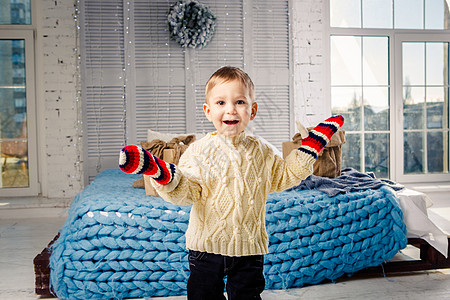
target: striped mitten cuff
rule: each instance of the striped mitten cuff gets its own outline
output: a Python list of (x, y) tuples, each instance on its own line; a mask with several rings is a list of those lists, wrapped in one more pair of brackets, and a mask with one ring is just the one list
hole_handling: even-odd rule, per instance
[(308, 154), (317, 159), (319, 153), (326, 145), (330, 141), (331, 137), (335, 134), (344, 123), (344, 119), (341, 115), (337, 115), (327, 119), (323, 122), (319, 124), (314, 128), (310, 131), (308, 137), (302, 140), (302, 144), (299, 150)]
[(126, 173), (149, 175), (157, 182), (162, 185), (170, 183), (174, 176), (176, 168), (174, 164), (168, 163), (154, 156), (146, 150), (136, 145), (128, 145), (123, 148), (120, 153), (119, 164), (120, 169)]

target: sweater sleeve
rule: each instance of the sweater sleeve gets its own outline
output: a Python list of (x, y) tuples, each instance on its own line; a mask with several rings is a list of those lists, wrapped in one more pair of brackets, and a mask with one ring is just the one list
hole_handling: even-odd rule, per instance
[(177, 205), (189, 205), (200, 199), (202, 190), (200, 176), (200, 171), (196, 160), (192, 159), (191, 147), (189, 147), (181, 157), (179, 163), (176, 167), (175, 177), (170, 184), (162, 185), (151, 179), (152, 184), (158, 193), (164, 200)]
[(285, 160), (280, 157), (275, 155), (271, 176), (272, 180), (271, 182), (270, 193), (275, 192), (280, 192), (299, 184), (303, 180), (313, 173), (313, 165), (315, 160), (312, 156), (298, 150), (294, 150), (287, 156)]

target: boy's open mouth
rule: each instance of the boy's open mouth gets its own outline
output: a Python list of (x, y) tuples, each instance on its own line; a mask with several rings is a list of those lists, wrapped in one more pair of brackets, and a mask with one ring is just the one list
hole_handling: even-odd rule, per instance
[(226, 120), (228, 121), (223, 121), (225, 124), (230, 125), (234, 125), (238, 123), (240, 121), (236, 120)]

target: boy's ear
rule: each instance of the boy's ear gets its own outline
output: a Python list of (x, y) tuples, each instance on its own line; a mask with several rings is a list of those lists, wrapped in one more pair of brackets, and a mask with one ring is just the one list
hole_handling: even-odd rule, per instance
[(250, 120), (252, 120), (256, 117), (258, 106), (259, 105), (255, 102), (252, 103), (251, 111)]
[(204, 103), (203, 105), (203, 109), (206, 117), (211, 123), (212, 121), (210, 115), (210, 109), (207, 103)]

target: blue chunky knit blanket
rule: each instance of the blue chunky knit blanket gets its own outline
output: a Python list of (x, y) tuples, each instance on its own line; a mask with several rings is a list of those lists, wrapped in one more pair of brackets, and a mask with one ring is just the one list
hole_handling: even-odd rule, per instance
[[(145, 196), (145, 190), (132, 188), (132, 183), (140, 176), (126, 174), (117, 169), (105, 170), (82, 192), (76, 196), (70, 208), (67, 220), (60, 232), (60, 237), (53, 246), (50, 262), (52, 288), (60, 299), (110, 299), (139, 298), (157, 296), (182, 295), (186, 293), (186, 283), (189, 274), (184, 234), (187, 229), (190, 207), (175, 206), (157, 197)], [(266, 289), (284, 289), (319, 283), (326, 279), (333, 280), (345, 274), (351, 274), (364, 268), (378, 265), (394, 256), (398, 251), (406, 246), (406, 229), (402, 219), (402, 212), (391, 189), (381, 187), (342, 194), (332, 197), (321, 191), (295, 189), (269, 195), (267, 203), (266, 223), (269, 236), (269, 253), (265, 257), (265, 267)]]

